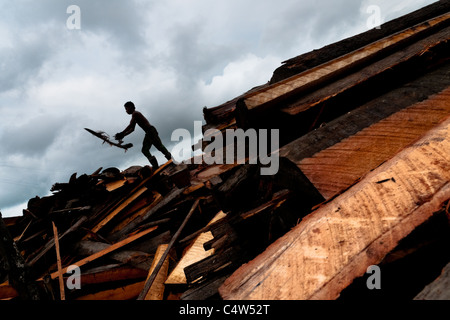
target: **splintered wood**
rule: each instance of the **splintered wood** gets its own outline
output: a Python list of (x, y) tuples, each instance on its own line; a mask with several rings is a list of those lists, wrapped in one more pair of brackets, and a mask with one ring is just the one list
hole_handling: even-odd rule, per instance
[(365, 273), (368, 266), (376, 264), (417, 226), (424, 222), (450, 198), (450, 119), (447, 120), (368, 175), (361, 181), (345, 192), (306, 217), (298, 226), (267, 248), (265, 252), (252, 261), (243, 266), (227, 279), (219, 291), (224, 299), (336, 299), (342, 290), (356, 278)]

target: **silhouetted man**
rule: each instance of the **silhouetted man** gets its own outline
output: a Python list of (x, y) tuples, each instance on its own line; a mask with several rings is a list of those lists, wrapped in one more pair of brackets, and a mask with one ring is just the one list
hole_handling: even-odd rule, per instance
[(169, 160), (172, 158), (171, 154), (162, 143), (157, 131), (155, 127), (151, 125), (144, 115), (135, 109), (135, 106), (133, 102), (129, 101), (124, 104), (126, 112), (132, 116), (130, 123), (122, 132), (116, 134), (115, 137), (116, 140), (122, 140), (126, 136), (134, 131), (136, 124), (138, 124), (145, 132), (145, 137), (143, 141), (142, 152), (147, 158), (154, 169), (157, 169), (159, 166), (157, 161), (155, 157), (150, 154), (150, 149), (153, 144), (157, 149), (163, 153), (167, 160)]

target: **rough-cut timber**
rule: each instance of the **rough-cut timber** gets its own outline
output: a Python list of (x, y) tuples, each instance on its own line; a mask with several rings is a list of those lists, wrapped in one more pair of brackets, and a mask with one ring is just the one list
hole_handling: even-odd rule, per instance
[(379, 28), (375, 28), (366, 32), (356, 35), (328, 45), (322, 48), (311, 51), (285, 61), (280, 67), (275, 70), (270, 83), (275, 83), (336, 58), (347, 53), (358, 49), (366, 45), (376, 41), (429, 19), (446, 13), (450, 11), (450, 2), (446, 1), (437, 1), (437, 2), (398, 18), (385, 23)]
[(313, 155), (334, 145), (368, 127), (408, 107), (428, 99), (433, 95), (445, 90), (450, 86), (450, 63), (446, 63), (439, 68), (409, 81), (394, 89), (375, 98), (352, 111), (323, 125), (315, 130), (283, 146), (280, 150), (280, 156), (286, 156), (298, 165), (303, 159), (312, 157)]
[(341, 73), (352, 67), (356, 64), (364, 63), (375, 55), (379, 55), (384, 51), (388, 49), (392, 46), (398, 45), (409, 38), (417, 35), (441, 23), (445, 23), (450, 17), (450, 13), (448, 13), (405, 30), (393, 35), (377, 41), (355, 51), (308, 70), (296, 76), (291, 77), (257, 92), (250, 94), (245, 97), (245, 105), (249, 110), (260, 107), (267, 103), (273, 103), (279, 98), (287, 94), (291, 95), (307, 86), (320, 80), (328, 79), (333, 76), (337, 72)]
[[(450, 87), (424, 101), (402, 110), (388, 117), (328, 148), (309, 158), (305, 158), (298, 162), (299, 167), (327, 200), (353, 184), (356, 180), (388, 159), (392, 157), (400, 150), (421, 136), (436, 125), (450, 114)], [(284, 152), (281, 156), (288, 156)], [(290, 159), (295, 163), (295, 159)]]
[[(376, 42), (299, 74), (248, 95), (237, 102), (236, 119), (239, 126), (245, 128), (257, 125), (259, 121), (253, 118), (264, 113), (273, 113), (282, 108), (284, 112), (294, 115), (307, 111), (311, 114), (320, 116), (324, 108), (329, 112), (333, 112), (327, 102), (344, 94), (361, 95), (371, 95), (365, 87), (378, 85), (386, 86), (391, 78), (395, 79), (410, 72), (420, 72), (428, 63), (423, 56), (423, 52), (445, 50), (440, 48), (448, 41), (450, 31), (445, 28), (450, 20), (450, 14), (445, 14)], [(316, 126), (316, 120), (308, 118), (309, 126)], [(429, 34), (432, 27), (440, 27), (433, 33)], [(341, 106), (340, 111), (346, 111)]]
[(450, 117), (445, 122), (433, 129), (428, 134), (370, 173), (361, 181), (342, 194), (313, 212), (291, 231), (267, 248), (265, 252), (252, 261), (238, 269), (218, 290), (224, 299), (335, 299), (355, 278), (364, 274), (370, 265), (375, 265), (396, 246), (398, 242), (442, 207), (442, 204), (450, 198)]

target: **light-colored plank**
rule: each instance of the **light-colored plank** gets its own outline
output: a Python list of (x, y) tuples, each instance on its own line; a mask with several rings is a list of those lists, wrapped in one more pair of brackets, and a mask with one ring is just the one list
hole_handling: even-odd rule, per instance
[(54, 222), (52, 220), (52, 225), (53, 229), (55, 246), (56, 252), (57, 261), (58, 273), (59, 280), (60, 294), (60, 298), (61, 300), (65, 300), (65, 292), (64, 281), (63, 277), (61, 261), (59, 243), (59, 238), (57, 228)]
[(126, 184), (128, 180), (125, 178), (123, 179), (122, 179), (106, 183), (105, 186), (107, 191), (111, 192), (121, 187)]
[[(186, 284), (187, 282), (186, 276), (184, 272), (184, 268), (209, 256), (214, 253), (214, 248), (206, 251), (203, 246), (203, 245), (214, 238), (211, 232), (207, 231), (209, 232), (204, 232), (197, 236), (192, 245), (186, 249), (182, 257), (174, 269), (170, 274), (165, 283), (168, 284)], [(227, 216), (221, 211), (206, 225), (209, 225)]]
[[(167, 277), (169, 265), (169, 261), (167, 256), (166, 256), (162, 265), (152, 285), (149, 290), (145, 296), (144, 300), (163, 300), (165, 287), (164, 283)], [(157, 250), (148, 274), (147, 279), (151, 276), (158, 262), (162, 257), (165, 251), (168, 247), (168, 244), (163, 244), (158, 246)]]

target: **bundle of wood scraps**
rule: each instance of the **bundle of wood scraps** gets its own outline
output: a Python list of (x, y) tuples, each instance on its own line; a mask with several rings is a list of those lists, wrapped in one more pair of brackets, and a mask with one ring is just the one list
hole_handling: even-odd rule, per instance
[[(89, 175), (72, 175), (67, 183), (55, 183), (52, 188), (53, 195), (30, 199), (22, 217), (4, 218), (4, 225), (24, 262), (27, 286), (36, 286), (36, 297), (42, 300), (151, 299), (218, 299), (217, 289), (229, 275), (241, 265), (262, 252), (268, 245), (295, 225), (311, 207), (324, 199), (315, 190), (299, 197), (293, 197), (300, 185), (311, 186), (294, 164), (286, 160), (281, 162), (281, 169), (278, 174), (269, 178), (260, 175), (259, 165), (210, 166), (175, 164), (169, 162), (154, 172), (148, 167), (132, 167), (122, 171), (116, 168), (100, 169)], [(0, 299), (13, 299), (30, 298), (10, 279), (3, 272), (1, 276)], [(2, 254), (5, 265), (13, 265), (10, 256)]]

